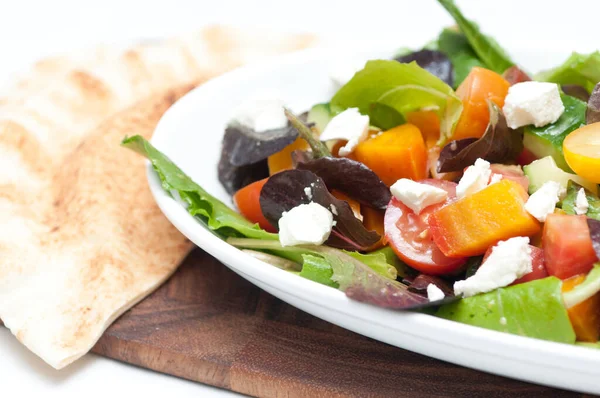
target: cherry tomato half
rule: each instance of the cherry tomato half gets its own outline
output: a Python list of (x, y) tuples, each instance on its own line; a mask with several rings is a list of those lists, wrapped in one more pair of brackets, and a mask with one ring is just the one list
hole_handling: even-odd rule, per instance
[(444, 255), (434, 242), (430, 233), (427, 220), (432, 213), (444, 205), (456, 200), (456, 183), (442, 180), (427, 179), (418, 181), (448, 191), (448, 198), (445, 202), (427, 207), (418, 215), (398, 200), (393, 197), (386, 210), (384, 221), (385, 235), (394, 252), (405, 262), (412, 267), (424, 273), (437, 275), (444, 274), (449, 274), (459, 269), (465, 262), (467, 258), (450, 258)]

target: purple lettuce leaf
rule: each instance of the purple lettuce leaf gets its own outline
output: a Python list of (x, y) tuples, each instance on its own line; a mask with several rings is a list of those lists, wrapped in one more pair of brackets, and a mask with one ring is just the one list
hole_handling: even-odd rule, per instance
[(391, 194), (389, 189), (371, 169), (359, 162), (351, 159), (343, 158), (326, 157), (305, 161), (300, 161), (297, 166), (297, 169), (311, 171), (323, 180), (329, 190), (339, 190), (360, 203), (378, 209), (385, 209), (391, 198)]
[(452, 87), (454, 86), (453, 71), (453, 66), (449, 58), (444, 53), (435, 50), (423, 49), (395, 58), (396, 61), (403, 63), (409, 63), (414, 61), (422, 68), (426, 70), (443, 81), (447, 84)]
[(586, 88), (580, 85), (574, 84), (565, 84), (560, 86), (565, 94), (576, 98), (582, 101), (587, 102), (590, 97), (590, 93), (586, 89)]
[(590, 231), (590, 235), (592, 242), (592, 244), (598, 258), (600, 259), (600, 221), (587, 217), (587, 223)]
[(586, 117), (586, 124), (596, 123), (600, 121), (600, 82), (594, 88), (590, 96), (587, 104)]
[(469, 138), (461, 140), (453, 141), (445, 146), (440, 153), (437, 168), (438, 172), (448, 172), (461, 171), (465, 168), (473, 164), (479, 157), (492, 163), (514, 164), (517, 158), (523, 150), (523, 129), (514, 130), (509, 128), (505, 118), (500, 109), (493, 102), (489, 101), (490, 122), (483, 136), (478, 139)]
[(330, 210), (336, 223), (326, 244), (338, 248), (353, 251), (364, 251), (380, 240), (380, 236), (376, 232), (367, 230), (362, 223), (355, 216), (347, 202), (336, 198), (329, 192), (323, 180), (313, 173), (307, 170), (286, 170), (271, 176), (261, 190), (260, 199), (261, 209), (265, 217), (271, 224), (276, 226), (283, 213), (301, 204), (307, 204), (311, 202), (317, 203)]
[(409, 286), (409, 290), (422, 294), (427, 296), (427, 287), (429, 284), (433, 284), (443, 291), (446, 297), (454, 296), (454, 292), (452, 287), (449, 282), (445, 281), (445, 280), (435, 276), (424, 274), (419, 274), (412, 282)]

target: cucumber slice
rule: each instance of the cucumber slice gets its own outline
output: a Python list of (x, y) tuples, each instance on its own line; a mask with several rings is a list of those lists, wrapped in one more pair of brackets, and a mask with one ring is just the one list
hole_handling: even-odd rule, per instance
[(531, 126), (524, 127), (524, 147), (539, 158), (550, 156), (555, 160), (556, 165), (565, 171), (572, 172), (565, 160), (563, 154), (563, 142), (567, 135), (581, 126), (585, 125), (585, 115), (587, 107), (586, 103), (575, 98), (563, 94), (561, 97), (565, 108), (564, 112), (556, 122), (546, 126), (538, 128)]
[(331, 111), (329, 103), (321, 103), (313, 106), (310, 110), (307, 117), (307, 121), (310, 123), (315, 123), (316, 128), (318, 129), (319, 133), (323, 132), (326, 126), (333, 117), (334, 116)]
[(557, 181), (562, 187), (566, 189), (570, 179), (597, 195), (598, 190), (598, 186), (594, 183), (586, 180), (579, 176), (574, 174), (568, 173), (558, 167), (553, 157), (549, 156), (537, 160), (528, 165), (523, 167), (524, 174), (529, 178), (529, 193), (531, 194), (538, 190), (546, 181)]

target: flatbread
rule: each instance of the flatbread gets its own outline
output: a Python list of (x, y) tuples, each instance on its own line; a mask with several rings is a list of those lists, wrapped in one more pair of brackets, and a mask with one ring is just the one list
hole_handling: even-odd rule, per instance
[(40, 62), (0, 94), (0, 318), (22, 343), (53, 367), (60, 369), (88, 352), (106, 329), (117, 317), (155, 289), (171, 275), (192, 246), (160, 213), (148, 190), (142, 158), (118, 146), (124, 135), (141, 134), (149, 138), (162, 114), (182, 95), (199, 83), (249, 61), (274, 54), (304, 48), (316, 42), (310, 35), (285, 35), (220, 27), (212, 27), (188, 37), (138, 45), (124, 50), (107, 47), (98, 48), (83, 54), (59, 57)]

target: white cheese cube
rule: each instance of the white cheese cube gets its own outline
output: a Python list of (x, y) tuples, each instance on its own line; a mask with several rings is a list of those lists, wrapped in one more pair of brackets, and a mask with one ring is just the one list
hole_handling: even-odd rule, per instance
[(361, 70), (365, 67), (365, 60), (356, 60), (348, 59), (341, 62), (339, 62), (329, 68), (329, 74), (330, 78), (336, 86), (338, 88), (340, 88), (346, 84), (354, 77), (355, 73)]
[(548, 124), (553, 123), (561, 116), (565, 109), (560, 96), (560, 92), (557, 84), (543, 82), (529, 81), (515, 84), (509, 88), (503, 109), (503, 113), (506, 118), (508, 126), (513, 129), (532, 124), (537, 127), (542, 127)]
[(276, 97), (272, 97), (267, 93), (263, 93), (255, 96), (245, 101), (235, 109), (233, 120), (238, 123), (251, 129), (258, 133), (276, 129), (283, 128), (287, 126), (288, 121), (284, 113), (284, 102)]
[(456, 189), (456, 193), (459, 200), (464, 197), (475, 193), (487, 187), (489, 183), (492, 172), (490, 168), (490, 163), (480, 158), (478, 158), (473, 166), (469, 166), (465, 171)]
[(490, 255), (473, 276), (461, 281), (457, 281), (454, 285), (454, 289), (456, 296), (461, 294), (465, 297), (469, 297), (481, 293), (486, 293), (501, 287), (507, 286), (519, 278), (533, 271), (532, 265), (531, 250), (528, 237), (516, 237), (508, 240), (499, 242), (492, 250)]
[(574, 209), (577, 215), (585, 215), (588, 211), (589, 207), (589, 203), (586, 196), (584, 188), (581, 188), (578, 192), (576, 198), (575, 207)]
[(360, 115), (358, 108), (348, 108), (331, 119), (320, 136), (320, 141), (339, 140), (346, 140), (348, 143), (339, 150), (339, 156), (348, 156), (356, 147), (360, 143), (366, 140), (368, 136), (369, 126), (369, 116)]
[(399, 180), (390, 187), (390, 190), (393, 196), (416, 213), (417, 215), (425, 208), (434, 204), (440, 203), (446, 200), (448, 195), (446, 191), (442, 189), (426, 184), (416, 182), (412, 180), (403, 178)]
[(284, 212), (278, 223), (279, 227), (279, 239), (282, 246), (292, 246), (306, 244), (321, 245), (329, 238), (333, 224), (333, 216), (329, 210), (317, 203), (312, 202), (308, 204), (302, 204), (293, 208), (289, 212)]
[(435, 301), (441, 300), (445, 298), (445, 295), (443, 291), (434, 284), (430, 283), (427, 287), (427, 295), (430, 302)]
[(564, 192), (564, 188), (557, 182), (553, 181), (547, 181), (535, 192), (530, 196), (525, 205), (525, 210), (539, 221), (541, 222), (545, 222), (547, 215), (553, 213), (562, 193)]

